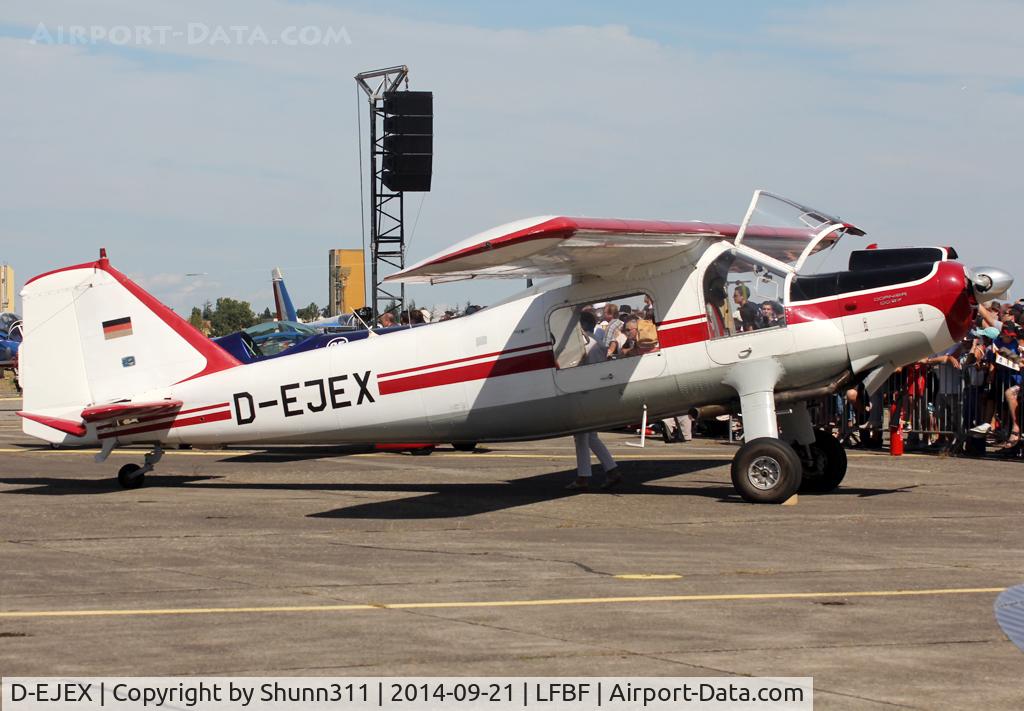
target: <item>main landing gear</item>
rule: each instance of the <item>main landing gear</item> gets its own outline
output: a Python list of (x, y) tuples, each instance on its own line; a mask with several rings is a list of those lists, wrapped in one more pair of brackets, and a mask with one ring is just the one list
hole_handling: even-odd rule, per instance
[[(776, 415), (774, 385), (782, 372), (777, 363), (767, 360), (749, 363), (734, 369), (724, 382), (735, 388), (740, 396), (746, 442), (741, 446), (732, 463), (731, 476), (734, 487), (743, 499), (757, 503), (783, 503), (798, 492), (824, 493), (834, 490), (844, 478), (847, 468), (846, 454), (840, 442), (829, 433), (814, 429), (805, 402), (794, 403), (789, 412)], [(780, 425), (787, 441), (779, 438)], [(773, 384), (769, 390), (764, 387), (766, 383)]]
[(732, 482), (737, 491), (745, 500), (756, 503), (782, 503), (798, 491), (802, 480), (802, 467), (800, 459), (790, 445), (772, 437), (760, 437), (744, 443), (734, 458), (731, 470)]
[(844, 478), (847, 470), (847, 455), (842, 443), (829, 432), (819, 429), (814, 431), (815, 441), (808, 445), (793, 444), (794, 450), (799, 454), (802, 464), (802, 481), (799, 491), (803, 493), (827, 493), (836, 489)]
[(131, 463), (123, 466), (119, 469), (117, 478), (120, 485), (126, 489), (133, 489), (138, 488), (144, 485), (146, 473), (152, 471), (163, 455), (163, 449), (158, 443), (152, 451), (145, 455), (143, 465)]

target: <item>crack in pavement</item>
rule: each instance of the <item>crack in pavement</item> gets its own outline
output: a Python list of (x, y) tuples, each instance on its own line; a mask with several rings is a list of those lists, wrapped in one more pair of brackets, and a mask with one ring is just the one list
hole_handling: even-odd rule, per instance
[(548, 563), (554, 563), (574, 566), (590, 574), (607, 577), (614, 577), (614, 573), (597, 570), (577, 561), (521, 555), (490, 551), (448, 551), (435, 549), (379, 546), (372, 545), (341, 542), (330, 542), (329, 545), (375, 550), (382, 550), (398, 552), (419, 553), (425, 553), (441, 555), (475, 557), (492, 557)]

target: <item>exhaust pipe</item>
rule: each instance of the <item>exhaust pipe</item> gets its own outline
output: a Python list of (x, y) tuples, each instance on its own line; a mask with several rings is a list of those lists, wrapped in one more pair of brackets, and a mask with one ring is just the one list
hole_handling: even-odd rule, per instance
[[(813, 387), (780, 392), (775, 395), (775, 406), (783, 405), (794, 402), (832, 395), (852, 378), (852, 370), (846, 369), (838, 376), (822, 385)], [(738, 400), (733, 400), (725, 404), (711, 405), (691, 409), (690, 413), (694, 418), (709, 419), (723, 415), (736, 414), (740, 409), (740, 404)]]

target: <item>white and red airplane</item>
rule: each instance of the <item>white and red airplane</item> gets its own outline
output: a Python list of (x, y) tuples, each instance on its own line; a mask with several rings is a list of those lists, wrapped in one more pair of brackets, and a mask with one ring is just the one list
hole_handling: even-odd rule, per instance
[[(23, 432), (56, 445), (101, 445), (100, 462), (119, 444), (151, 443), (143, 465), (126, 464), (117, 475), (122, 486), (140, 486), (167, 444), (430, 442), (477, 442), (540, 439), (634, 423), (645, 405), (651, 416), (668, 416), (711, 403), (737, 407), (742, 413), (746, 440), (732, 461), (732, 482), (745, 500), (780, 503), (799, 490), (831, 491), (847, 471), (845, 453), (831, 434), (813, 430), (805, 401), (861, 379), (873, 391), (897, 367), (945, 349), (968, 333), (974, 301), (995, 298), (1008, 290), (1013, 278), (998, 269), (965, 270), (946, 247), (854, 251), (847, 271), (807, 275), (800, 270), (810, 256), (861, 230), (838, 219), (766, 192), (756, 191), (741, 225), (542, 216), (496, 227), (390, 277), (394, 281), (438, 282), (468, 278), (572, 277), (535, 286), (473, 315), (244, 366), (111, 266), (102, 250), (99, 260), (49, 272), (30, 280), (23, 289), (25, 334), (22, 350)], [(634, 306), (619, 336), (614, 319), (591, 333), (602, 303)]]

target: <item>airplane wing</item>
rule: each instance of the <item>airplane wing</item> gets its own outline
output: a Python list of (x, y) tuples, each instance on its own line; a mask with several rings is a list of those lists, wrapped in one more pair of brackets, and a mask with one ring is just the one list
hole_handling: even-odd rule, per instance
[[(739, 226), (692, 222), (678, 222), (545, 216), (527, 219), (493, 228), (388, 277), (384, 281), (422, 282), (437, 283), (473, 278), (513, 278), (592, 275), (608, 277), (631, 268), (663, 261), (689, 252), (706, 239), (734, 239)], [(697, 250), (693, 257), (694, 262), (703, 250)]]

